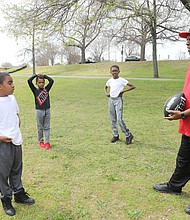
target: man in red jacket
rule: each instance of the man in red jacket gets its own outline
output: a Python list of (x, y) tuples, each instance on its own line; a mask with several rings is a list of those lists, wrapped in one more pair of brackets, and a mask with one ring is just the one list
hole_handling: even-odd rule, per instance
[[(189, 180), (190, 178), (190, 67), (189, 67), (187, 72), (184, 86), (183, 91), (184, 94), (186, 99), (186, 104), (185, 109), (183, 112), (170, 110), (171, 115), (170, 117), (166, 117), (166, 119), (171, 120), (180, 120), (178, 132), (182, 134), (181, 143), (176, 160), (176, 167), (170, 179), (167, 183), (157, 184), (153, 185), (153, 189), (158, 192), (167, 193), (180, 194), (182, 190), (182, 189)], [(186, 38), (187, 42), (186, 43), (189, 54), (190, 54), (190, 29), (189, 32), (182, 32), (178, 34), (182, 38)], [(190, 215), (190, 204), (189, 206), (185, 208), (185, 212)]]

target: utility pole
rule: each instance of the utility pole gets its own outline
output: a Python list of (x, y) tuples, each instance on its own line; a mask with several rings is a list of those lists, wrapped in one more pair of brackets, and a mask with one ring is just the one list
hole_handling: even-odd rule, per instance
[(122, 44), (121, 56), (121, 62), (123, 62), (123, 46)]

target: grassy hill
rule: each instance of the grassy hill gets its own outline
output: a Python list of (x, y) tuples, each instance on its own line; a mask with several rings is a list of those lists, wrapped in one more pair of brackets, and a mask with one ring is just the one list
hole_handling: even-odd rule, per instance
[[(116, 64), (120, 66), (121, 72), (121, 76), (129, 78), (153, 78), (153, 68), (152, 61), (140, 62), (109, 62), (89, 64), (81, 64), (67, 65), (47, 66), (41, 67), (37, 67), (37, 73), (40, 73), (50, 75), (76, 76), (90, 76), (109, 77), (109, 69), (111, 65)], [(179, 60), (175, 61), (158, 61), (159, 75), (160, 78), (166, 78), (183, 79), (187, 69), (190, 60)], [(32, 69), (31, 67), (17, 73), (15, 74), (32, 74)]]

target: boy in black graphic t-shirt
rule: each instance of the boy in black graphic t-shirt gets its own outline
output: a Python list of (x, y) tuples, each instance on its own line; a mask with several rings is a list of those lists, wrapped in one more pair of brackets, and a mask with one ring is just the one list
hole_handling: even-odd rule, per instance
[[(50, 139), (49, 141), (50, 135), (50, 101), (49, 92), (54, 82), (54, 80), (50, 77), (46, 75), (38, 74), (39, 75), (34, 74), (33, 76), (28, 79), (28, 84), (34, 95), (35, 100), (36, 116), (37, 125), (38, 131), (38, 138), (39, 146), (48, 150), (50, 149)], [(35, 77), (36, 79), (36, 84), (38, 88), (36, 88), (32, 82)], [(45, 80), (46, 78), (49, 82), (47, 86), (45, 86)], [(45, 142), (44, 144), (44, 140), (43, 133), (45, 137)]]

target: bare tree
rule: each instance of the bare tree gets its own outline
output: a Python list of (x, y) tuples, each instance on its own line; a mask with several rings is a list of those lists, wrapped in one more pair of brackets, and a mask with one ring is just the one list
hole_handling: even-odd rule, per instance
[(49, 66), (49, 60), (46, 55), (47, 54), (38, 54), (36, 57), (36, 62), (37, 66)]
[(35, 69), (36, 57), (36, 48), (39, 41), (39, 38), (45, 34), (48, 36), (56, 31), (60, 30), (60, 26), (64, 24), (73, 17), (71, 12), (73, 7), (77, 2), (76, 0), (59, 0), (53, 1), (55, 0), (27, 0), (23, 3), (17, 4), (8, 4), (3, 6), (3, 11), (6, 16), (7, 23), (4, 29), (10, 34), (17, 38), (15, 39), (22, 38), (25, 40), (27, 39), (31, 42), (29, 43), (30, 47), (25, 48), (25, 54), (29, 52), (33, 53), (32, 54), (33, 71), (34, 75), (36, 71)]
[(73, 15), (78, 7), (78, 0), (34, 0), (32, 1), (36, 1), (36, 5), (35, 9), (29, 11), (29, 15), (31, 16), (27, 17), (30, 19), (30, 17), (35, 17), (41, 23), (41, 27), (49, 30), (50, 34), (52, 34), (52, 32), (59, 31), (61, 27), (62, 27), (73, 18)]
[(103, 4), (99, 4), (94, 0), (89, 0), (82, 3), (81, 3), (73, 16), (73, 18), (63, 29), (61, 34), (62, 38), (62, 40), (66, 46), (70, 46), (77, 47), (81, 50), (81, 63), (85, 63), (85, 55), (86, 49), (98, 36), (101, 32), (102, 26), (103, 28), (104, 23), (103, 19), (106, 18), (106, 11), (102, 5)]
[(122, 24), (120, 29), (115, 36), (116, 42), (121, 43), (119, 44), (124, 44), (125, 41), (126, 43), (126, 51), (128, 46), (128, 55), (130, 55), (137, 47), (140, 48), (140, 60), (145, 60), (145, 52), (146, 44), (149, 42), (151, 42), (151, 38), (150, 31), (147, 25), (144, 21), (144, 17), (143, 16), (141, 17), (135, 17), (132, 19), (126, 19), (129, 21), (126, 21)]
[[(120, 12), (115, 15), (115, 19), (120, 20), (122, 25), (116, 30), (116, 35), (118, 38), (118, 33), (120, 33), (120, 37), (125, 40), (136, 43), (140, 46), (141, 50), (141, 60), (144, 60), (145, 56), (145, 47), (148, 42), (152, 44), (153, 64), (153, 74), (155, 78), (159, 77), (158, 71), (157, 58), (157, 40), (171, 40), (175, 41), (178, 40), (178, 35), (179, 29), (185, 26), (185, 21), (181, 19), (181, 6), (178, 2), (171, 0), (152, 0), (154, 1), (147, 0), (139, 1), (122, 1), (122, 4), (118, 3), (114, 1), (116, 9)], [(107, 4), (114, 4), (110, 0), (106, 0)], [(188, 23), (186, 20), (186, 25)]]
[[(159, 39), (163, 39), (161, 40), (167, 39), (175, 41), (179, 39), (177, 34), (180, 28), (181, 27), (185, 25), (183, 24), (179, 21), (176, 25), (176, 19), (179, 18), (179, 20), (182, 12), (179, 3), (180, 2), (175, 2), (172, 0), (153, 0), (153, 2), (146, 0), (146, 9), (145, 14), (147, 13), (148, 14), (147, 19), (147, 23), (150, 30), (150, 32), (152, 40), (152, 44), (153, 66), (153, 73), (155, 78), (159, 77), (158, 71), (157, 54), (157, 40)], [(143, 15), (144, 13), (144, 9), (142, 14)]]
[(67, 46), (63, 47), (61, 51), (62, 51), (61, 53), (66, 59), (68, 64), (76, 64), (80, 62), (80, 53), (79, 49), (75, 47), (74, 47)]
[(101, 62), (102, 60), (102, 56), (105, 51), (106, 51), (107, 47), (107, 37), (106, 39), (103, 35), (102, 37), (96, 39), (90, 46), (90, 52), (92, 59), (96, 62)]
[(6, 69), (11, 68), (13, 67), (11, 63), (7, 62), (5, 62), (1, 64), (1, 68), (2, 67)]
[(47, 65), (48, 67), (49, 63), (53, 66), (55, 63), (56, 58), (58, 58), (59, 54), (59, 48), (56, 44), (44, 41), (40, 44), (40, 45), (38, 49), (37, 50), (36, 62), (39, 67), (39, 65), (43, 66), (42, 65), (44, 66)]

